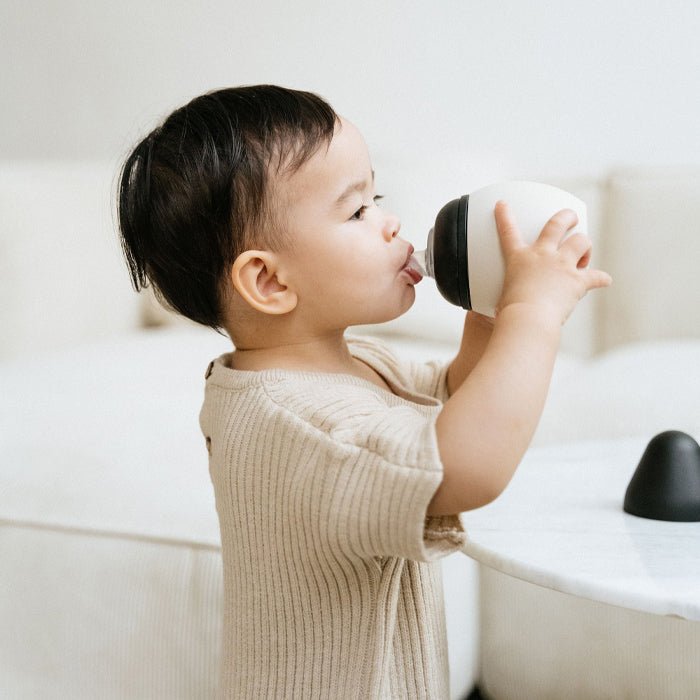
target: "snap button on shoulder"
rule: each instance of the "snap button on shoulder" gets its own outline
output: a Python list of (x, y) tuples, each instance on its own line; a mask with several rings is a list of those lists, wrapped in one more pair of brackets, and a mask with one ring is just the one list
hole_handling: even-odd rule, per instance
[(214, 361), (211, 361), (209, 364), (205, 373), (205, 379), (208, 379), (212, 372), (214, 364)]

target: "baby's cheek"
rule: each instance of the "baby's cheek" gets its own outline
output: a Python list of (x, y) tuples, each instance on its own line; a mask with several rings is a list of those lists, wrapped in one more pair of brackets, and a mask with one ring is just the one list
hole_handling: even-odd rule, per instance
[(345, 280), (362, 295), (366, 295), (369, 293), (375, 293), (386, 286), (387, 279), (386, 270), (382, 270), (381, 266), (377, 265), (376, 260), (369, 259), (361, 262), (357, 262), (347, 267), (344, 276)]

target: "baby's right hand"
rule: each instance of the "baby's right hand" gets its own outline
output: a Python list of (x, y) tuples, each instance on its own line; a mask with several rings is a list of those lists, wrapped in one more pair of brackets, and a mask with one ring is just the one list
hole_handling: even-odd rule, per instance
[(501, 247), (505, 262), (505, 276), (502, 294), (496, 309), (496, 316), (507, 307), (516, 304), (527, 304), (545, 314), (554, 323), (563, 324), (577, 304), (589, 290), (609, 286), (612, 282), (611, 276), (600, 270), (588, 269), (592, 246), (590, 239), (583, 234), (575, 233), (562, 243), (567, 231), (577, 225), (578, 217), (573, 210), (565, 209), (558, 212), (547, 222), (539, 236), (531, 245), (525, 244), (519, 229), (506, 202), (498, 201), (495, 207), (495, 215)]

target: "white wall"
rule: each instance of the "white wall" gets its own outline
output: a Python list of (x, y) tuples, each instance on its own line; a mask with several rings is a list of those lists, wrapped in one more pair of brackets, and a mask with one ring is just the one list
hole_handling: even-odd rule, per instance
[(307, 0), (265, 2), (166, 0), (91, 0), (3, 0), (0, 9), (0, 95), (0, 157), (117, 157), (159, 117), (200, 92), (229, 85), (268, 82), (317, 91), (361, 127), (376, 158), (420, 163), (419, 182), (438, 178), (459, 192), (496, 176), (594, 174), (618, 164), (671, 164), (700, 162), (700, 139), (696, 131), (700, 115), (700, 13), (694, 0), (673, 0), (662, 3), (584, 1), (572, 2), (354, 0), (327, 2)]

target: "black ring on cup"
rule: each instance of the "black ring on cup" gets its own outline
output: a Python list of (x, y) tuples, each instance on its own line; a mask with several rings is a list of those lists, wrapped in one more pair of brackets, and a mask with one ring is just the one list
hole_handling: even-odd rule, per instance
[(457, 267), (458, 275), (458, 288), (460, 304), (464, 309), (471, 310), (471, 302), (469, 284), (467, 241), (467, 234), (468, 206), (469, 194), (461, 196), (458, 206), (457, 225), (457, 239), (458, 261)]

